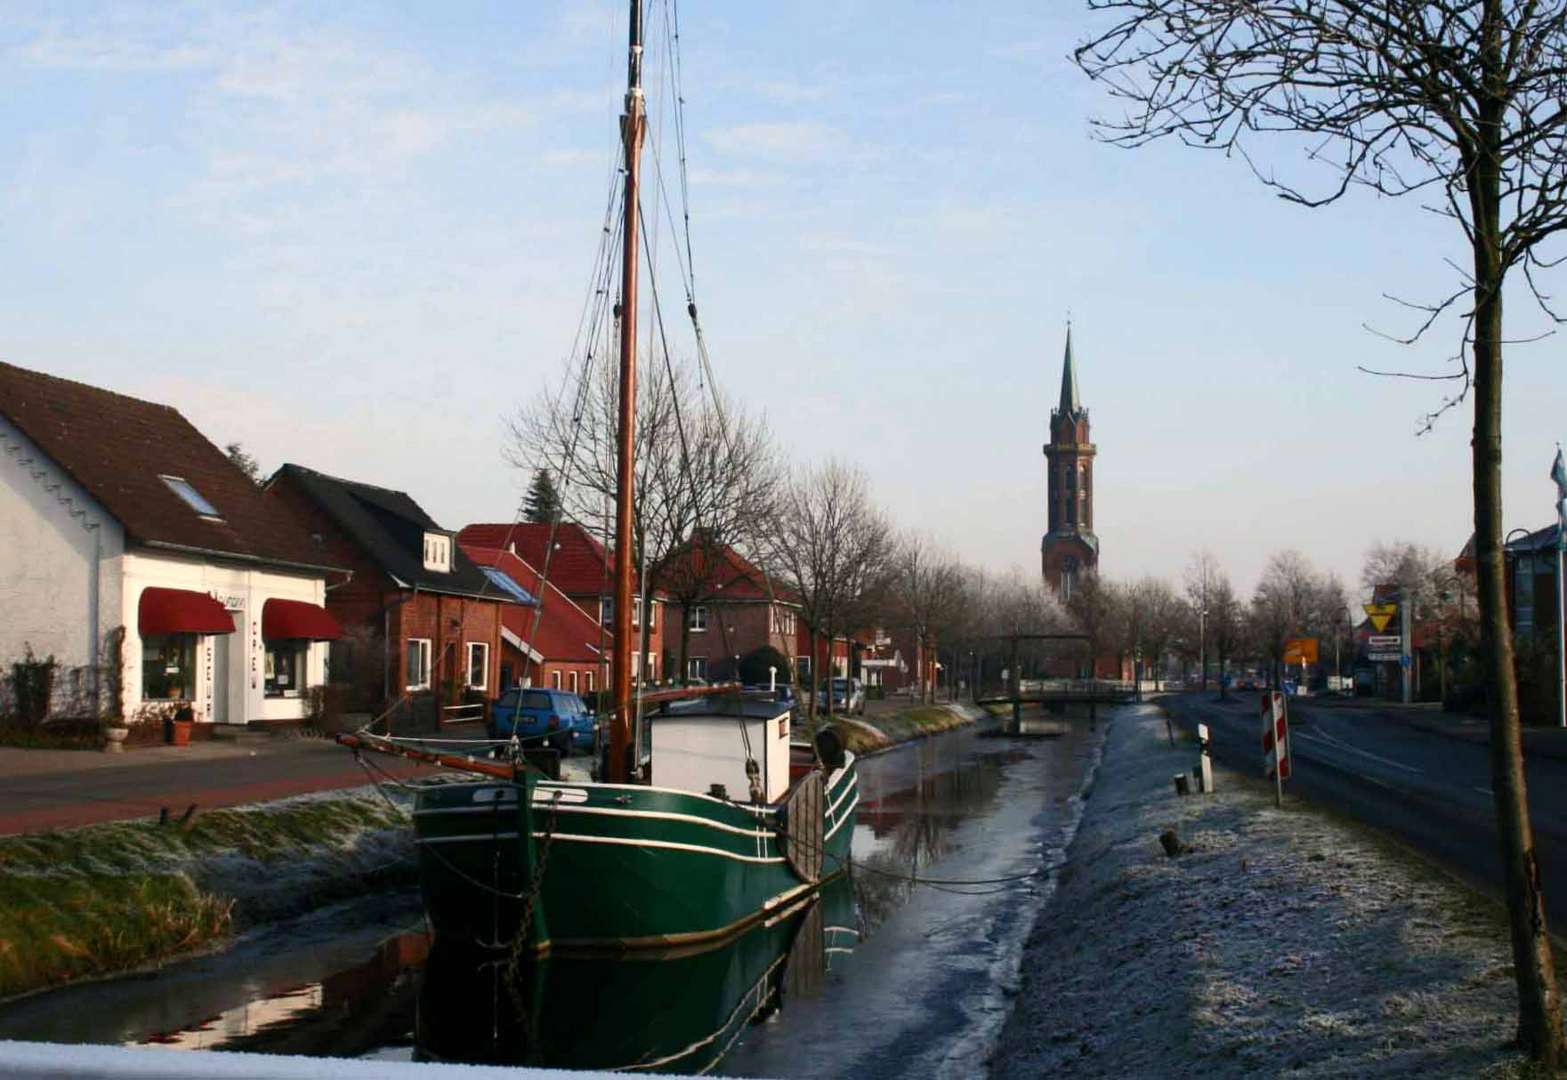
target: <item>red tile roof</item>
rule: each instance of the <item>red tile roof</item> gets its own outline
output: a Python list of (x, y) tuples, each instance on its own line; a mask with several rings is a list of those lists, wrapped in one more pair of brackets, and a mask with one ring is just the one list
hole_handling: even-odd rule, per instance
[[(550, 662), (596, 662), (600, 660), (600, 627), (595, 618), (568, 598), (553, 582), (542, 583), (538, 569), (512, 552), (475, 545), (458, 539), (465, 553), (475, 563), (500, 570), (535, 597), (543, 597), (540, 608), (509, 603), (502, 608), (505, 628)], [(612, 637), (605, 627), (602, 633), (603, 648), (608, 651)], [(536, 632), (533, 624), (535, 609), (540, 612)]]
[[(562, 522), (554, 527), (555, 550), (547, 565), (548, 582), (570, 596), (599, 596), (613, 593), (613, 570), (608, 549), (583, 526), (572, 522)], [(499, 550), (510, 550), (534, 567), (545, 567), (552, 526), (547, 523), (518, 522), (469, 524), (458, 533), (459, 544)]]
[[(175, 409), (0, 362), (0, 412), (119, 522), (132, 543), (191, 549), (248, 561), (328, 569), (325, 553), (287, 509), (275, 503)], [(218, 513), (204, 517), (170, 488), (163, 476), (182, 478)]]
[[(661, 588), (674, 595), (682, 594), (685, 582), (699, 582), (711, 599), (717, 602), (759, 602), (768, 600), (768, 581), (760, 569), (728, 545), (714, 545), (689, 542), (683, 550), (670, 559), (660, 577)], [(774, 577), (772, 583), (772, 596), (776, 601), (787, 604), (798, 604), (799, 597)]]

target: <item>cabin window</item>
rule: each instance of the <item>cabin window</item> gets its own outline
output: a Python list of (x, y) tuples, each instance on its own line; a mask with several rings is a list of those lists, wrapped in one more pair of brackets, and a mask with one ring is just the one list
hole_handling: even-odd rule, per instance
[(195, 698), (195, 654), (196, 634), (171, 634), (167, 635), (146, 635), (142, 637), (142, 697), (147, 700), (174, 700), (189, 701)]
[(429, 639), (409, 638), (406, 643), (405, 687), (409, 691), (427, 689), (430, 685), (431, 669), (431, 643)]
[(305, 689), (308, 642), (296, 640), (279, 640), (265, 642), (264, 697), (298, 697)]
[(473, 689), (484, 690), (487, 686), (489, 647), (488, 643), (476, 642), (468, 642), (467, 647), (467, 687)]
[(688, 621), (690, 630), (694, 632), (706, 631), (708, 623), (708, 608), (704, 605), (697, 605), (689, 609)]

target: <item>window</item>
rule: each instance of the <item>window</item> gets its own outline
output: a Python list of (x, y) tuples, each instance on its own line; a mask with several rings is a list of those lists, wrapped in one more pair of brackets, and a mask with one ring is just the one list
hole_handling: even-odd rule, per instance
[[(633, 626), (640, 627), (643, 604), (643, 599), (639, 596), (634, 598), (633, 609)], [(650, 600), (648, 606), (650, 613), (648, 627), (650, 631), (656, 628), (656, 618), (657, 602)], [(611, 613), (614, 606), (611, 604)]]
[(409, 638), (406, 643), (405, 685), (408, 690), (428, 689), (430, 685), (431, 669), (431, 643), (429, 639), (421, 639)]
[(579, 689), (579, 673), (575, 671), (570, 672), (569, 685), (571, 693), (577, 693)]
[(221, 521), (221, 516), (215, 507), (205, 498), (187, 481), (179, 477), (161, 474), (160, 478), (170, 490), (202, 517)]
[(142, 697), (146, 700), (193, 700), (195, 696), (195, 654), (196, 634), (172, 634), (168, 635), (150, 635), (142, 637)]
[(423, 541), (423, 568), (431, 571), (447, 573), (451, 571), (451, 537), (440, 533), (425, 531)]
[(612, 597), (600, 596), (600, 618), (601, 624), (607, 626), (612, 625), (614, 617), (614, 601)]
[(688, 672), (687, 674), (689, 679), (706, 679), (708, 670), (706, 657), (690, 657), (688, 660)]
[(788, 636), (794, 635), (796, 631), (795, 615), (792, 610), (781, 607), (771, 607), (771, 628), (773, 633)]
[(593, 671), (584, 672), (585, 676), (585, 689), (588, 694), (594, 693), (595, 689), (595, 675)]
[(551, 673), (551, 689), (561, 690), (562, 682), (561, 672), (557, 670)]
[(488, 643), (470, 642), (467, 645), (467, 687), (473, 689), (484, 690), (487, 686), (489, 647)]
[(697, 605), (689, 609), (688, 621), (690, 630), (694, 632), (706, 631), (708, 622), (708, 608), (703, 605)]
[(264, 697), (298, 697), (305, 689), (308, 652), (308, 643), (300, 640), (287, 639), (265, 642)]
[(553, 708), (553, 703), (548, 693), (542, 690), (531, 690), (522, 694), (522, 708), (526, 710), (537, 710), (548, 711)]
[(798, 670), (799, 678), (803, 680), (809, 679), (811, 672), (811, 657), (808, 655), (801, 655), (796, 657), (796, 665)]

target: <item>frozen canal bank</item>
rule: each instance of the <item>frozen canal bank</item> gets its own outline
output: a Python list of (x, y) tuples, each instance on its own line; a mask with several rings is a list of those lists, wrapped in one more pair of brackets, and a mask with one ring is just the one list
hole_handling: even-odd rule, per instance
[[(1474, 1076), (1508, 1068), (1515, 1012), (1506, 926), (1500, 911), (1392, 844), (1297, 804), (1275, 811), (1270, 787), (1219, 769), (1216, 795), (1177, 798), (1170, 777), (1196, 762), (1195, 743), (1167, 744), (1163, 716), (1151, 705), (1121, 713), (1112, 725), (1090, 799), (1055, 895), (1035, 925), (1023, 958), (1021, 990), (991, 1065), (995, 1077), (1054, 1075), (1119, 1077), (1135, 1075)], [(1175, 859), (1164, 856), (1157, 837), (1171, 827), (1192, 849)]]

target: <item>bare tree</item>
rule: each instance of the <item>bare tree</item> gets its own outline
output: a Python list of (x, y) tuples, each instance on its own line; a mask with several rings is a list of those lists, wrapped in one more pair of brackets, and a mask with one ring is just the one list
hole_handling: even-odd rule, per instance
[(1101, 653), (1113, 643), (1119, 635), (1119, 626), (1125, 606), (1117, 588), (1096, 572), (1091, 571), (1081, 575), (1065, 602), (1068, 615), (1087, 640), (1087, 676), (1092, 678), (1097, 676), (1097, 664)]
[(1162, 579), (1150, 576), (1140, 579), (1130, 589), (1132, 606), (1135, 613), (1135, 633), (1133, 648), (1144, 657), (1144, 671), (1152, 669), (1156, 690), (1161, 689), (1165, 662), (1171, 643), (1179, 631), (1182, 604), (1171, 585)]
[(1254, 134), (1283, 134), (1307, 148), (1313, 168), (1332, 167), (1325, 191), (1312, 195), (1252, 166), (1283, 198), (1311, 207), (1333, 202), (1357, 185), (1392, 196), (1419, 192), (1463, 234), (1471, 257), (1452, 293), (1432, 302), (1408, 305), (1418, 318), (1411, 342), (1452, 310), (1462, 325), (1456, 372), (1412, 377), (1454, 380), (1457, 389), (1426, 422), (1473, 393), (1472, 484), (1482, 648), (1490, 686), (1492, 774), (1519, 998), (1518, 1042), (1536, 1061), (1552, 1069), (1567, 1063), (1567, 1050), (1524, 780), (1513, 646), (1505, 613), (1501, 498), (1503, 287), (1511, 271), (1520, 270), (1547, 320), (1559, 322), (1534, 275), (1558, 261), (1546, 249), (1567, 224), (1567, 7), (1530, 0), (1280, 0), (1264, 4), (1216, 0), (1089, 0), (1089, 8), (1116, 13), (1117, 23), (1075, 51), (1078, 64), (1131, 106), (1123, 118), (1099, 124), (1103, 137), (1132, 147), (1171, 135), (1191, 145), (1246, 155)]
[(1300, 552), (1288, 549), (1270, 557), (1252, 600), (1250, 616), (1251, 628), (1260, 651), (1270, 664), (1270, 685), (1277, 688), (1288, 642), (1331, 626), (1335, 591), (1342, 598), (1342, 585), (1318, 572)]
[(1245, 629), (1243, 606), (1235, 594), (1228, 577), (1221, 572), (1210, 582), (1207, 607), (1208, 612), (1206, 628), (1216, 661), (1221, 700), (1227, 697), (1227, 664), (1241, 648)]
[[(939, 549), (918, 534), (910, 533), (899, 542), (892, 561), (891, 595), (898, 617), (905, 623), (917, 642), (927, 665), (933, 661), (941, 634), (953, 628), (969, 599), (962, 566), (954, 556)], [(927, 675), (920, 686), (923, 699), (934, 700), (934, 679)]]
[(1222, 573), (1217, 558), (1211, 551), (1204, 549), (1193, 554), (1187, 565), (1184, 582), (1186, 595), (1197, 618), (1198, 642), (1198, 655), (1201, 668), (1201, 689), (1207, 689), (1208, 661), (1207, 615), (1212, 591)]
[[(873, 618), (885, 593), (893, 540), (888, 520), (872, 503), (865, 474), (836, 460), (801, 472), (792, 478), (776, 502), (765, 557), (801, 603), (799, 616), (809, 631), (812, 658), (809, 715), (814, 722), (821, 671), (816, 661), (818, 639), (826, 640), (829, 658), (834, 638)], [(828, 693), (829, 716), (834, 705)]]
[[(651, 365), (640, 382), (636, 436), (637, 499), (633, 511), (634, 561), (647, 572), (639, 575), (641, 611), (650, 611), (654, 582), (684, 611), (712, 599), (724, 577), (734, 575), (724, 549), (748, 546), (758, 522), (767, 519), (781, 473), (777, 449), (764, 422), (721, 399), (712, 388), (698, 392), (687, 368)], [(511, 418), (506, 460), (524, 470), (550, 469), (561, 481), (558, 498), (566, 515), (596, 531), (611, 528), (618, 463), (614, 444), (599, 434), (614, 430), (618, 384), (606, 368), (582, 383), (569, 384), (563, 392), (541, 394)], [(689, 636), (682, 618), (678, 674), (686, 674)]]

